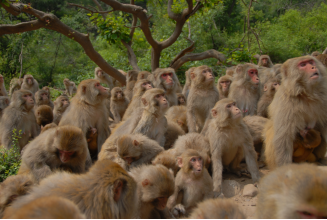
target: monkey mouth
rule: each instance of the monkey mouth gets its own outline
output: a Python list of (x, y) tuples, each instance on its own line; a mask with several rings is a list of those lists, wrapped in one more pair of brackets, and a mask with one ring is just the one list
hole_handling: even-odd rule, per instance
[(312, 74), (310, 78), (313, 79), (315, 79), (319, 77), (319, 75), (316, 71), (314, 74)]

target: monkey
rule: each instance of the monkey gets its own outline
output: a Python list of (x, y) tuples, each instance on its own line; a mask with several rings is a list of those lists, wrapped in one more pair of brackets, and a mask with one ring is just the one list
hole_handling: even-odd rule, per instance
[(268, 81), (268, 82), (264, 84), (264, 88), (263, 89), (264, 93), (263, 94), (260, 98), (258, 104), (257, 115), (260, 116), (267, 118), (268, 118), (268, 107), (272, 101), (276, 92), (278, 89), (280, 85), (280, 80), (277, 78), (273, 78), (269, 80)]
[(111, 93), (109, 88), (105, 88), (105, 91), (106, 89), (108, 93), (108, 97), (104, 100), (106, 108), (107, 111), (110, 118), (113, 119), (114, 119), (114, 117), (110, 110), (110, 103), (111, 97)]
[(109, 88), (110, 92), (114, 87), (113, 80), (111, 76), (110, 76), (106, 73), (99, 67), (96, 67), (94, 73), (95, 77), (93, 78), (100, 81), (100, 83), (106, 84)]
[(53, 122), (58, 125), (61, 119), (63, 114), (66, 110), (70, 104), (70, 102), (68, 96), (64, 95), (60, 95), (54, 102), (53, 117)]
[(120, 87), (114, 87), (111, 91), (110, 110), (110, 111), (113, 115), (114, 119), (115, 124), (116, 123), (120, 122), (129, 104), (129, 100), (125, 97), (125, 95)]
[(77, 91), (77, 90), (76, 86), (74, 82), (69, 80), (68, 78), (65, 78), (63, 81), (66, 91), (65, 91), (68, 96), (73, 96)]
[(200, 153), (195, 150), (190, 149), (186, 151), (179, 157), (177, 159), (178, 166), (181, 168), (178, 172), (175, 179), (175, 189), (173, 195), (169, 198), (167, 206), (169, 210), (173, 213), (175, 217), (184, 216), (188, 216), (194, 207), (200, 202), (207, 199), (212, 198), (213, 194), (213, 183), (212, 179), (207, 170), (204, 166), (204, 160)]
[(232, 66), (227, 68), (226, 69), (226, 75), (230, 75), (229, 76), (233, 77), (233, 76), (235, 72), (236, 66)]
[(47, 196), (38, 198), (23, 206), (19, 210), (15, 210), (13, 214), (9, 216), (5, 216), (6, 218), (15, 219), (85, 219), (86, 217), (78, 208), (76, 204), (67, 199), (61, 197), (53, 196)]
[(137, 80), (138, 75), (138, 71), (134, 70), (130, 70), (127, 72), (126, 83), (126, 88), (124, 92), (125, 96), (130, 102), (133, 96), (133, 91), (135, 84)]
[(320, 61), (326, 68), (327, 66), (327, 54), (318, 54), (320, 55), (316, 56), (316, 59)]
[(41, 128), (41, 133), (42, 133), (50, 129), (57, 127), (57, 124), (52, 122), (53, 123), (48, 124)]
[(219, 101), (215, 105), (211, 110), (211, 114), (212, 118), (209, 122), (209, 128), (205, 134), (210, 143), (212, 166), (214, 197), (218, 197), (222, 192), (222, 175), (223, 167), (229, 167), (232, 172), (240, 176), (242, 172), (243, 172), (239, 166), (244, 154), (248, 169), (251, 174), (253, 182), (255, 183), (260, 179), (257, 161), (257, 156), (253, 146), (253, 141), (250, 133), (242, 118), (242, 112), (237, 108), (234, 100), (227, 98)]
[(99, 81), (94, 79), (89, 79), (87, 80), (83, 80), (78, 86), (77, 92), (75, 96), (71, 99), (71, 103), (63, 115), (59, 123), (59, 126), (66, 125), (72, 125), (81, 128), (85, 137), (87, 132), (90, 127), (97, 129), (98, 133), (97, 143), (98, 147), (98, 152), (100, 152), (102, 145), (109, 136), (110, 134), (108, 115), (108, 110), (106, 109), (105, 100), (108, 96), (108, 92), (105, 88), (101, 86)]
[(5, 87), (4, 81), (4, 77), (0, 74), (0, 96), (7, 96), (8, 95)]
[(219, 99), (219, 93), (217, 89), (214, 84), (214, 77), (211, 69), (207, 66), (203, 65), (195, 68), (190, 74), (192, 82), (188, 98), (187, 99), (187, 118), (188, 128), (189, 132), (201, 132), (206, 120), (210, 113), (210, 110)]
[(49, 92), (45, 90), (38, 90), (35, 94), (35, 100), (36, 102), (34, 106), (34, 109), (37, 109), (39, 106), (43, 105), (47, 105), (52, 108), (50, 109), (53, 110), (54, 106), (53, 102), (51, 101)]
[(271, 68), (259, 68), (258, 71), (259, 76), (260, 80), (260, 93), (261, 97), (265, 92), (264, 91), (264, 85), (270, 80), (278, 80), (281, 84), (281, 73), (280, 75), (281, 64), (276, 64)]
[(232, 199), (225, 199), (218, 198), (214, 199), (209, 199), (202, 202), (197, 205), (197, 209), (196, 207), (192, 212), (189, 217), (189, 219), (226, 219), (246, 219), (246, 216), (242, 213), (238, 207)]
[(320, 52), (316, 51), (315, 51), (310, 55), (312, 56), (316, 58), (317, 58), (317, 56), (321, 54)]
[(130, 172), (130, 174), (137, 183), (137, 191), (140, 214), (140, 219), (157, 218), (172, 218), (166, 206), (169, 197), (173, 194), (174, 190), (174, 177), (172, 173), (167, 168), (162, 165), (143, 165), (133, 168)]
[(42, 133), (31, 142), (28, 145), (24, 151), (22, 157), (22, 162), (18, 172), (18, 174), (32, 174), (34, 182), (38, 182), (51, 174), (57, 170), (66, 169), (70, 170), (75, 173), (83, 173), (92, 164), (88, 160), (89, 154), (86, 141), (81, 129), (73, 126), (65, 125), (67, 126), (60, 126)]
[(168, 121), (171, 121), (176, 123), (183, 129), (185, 133), (188, 133), (187, 115), (187, 107), (185, 106), (173, 106), (169, 108), (166, 113), (166, 117)]
[(191, 82), (191, 78), (190, 73), (197, 67), (192, 67), (188, 69), (185, 73), (185, 79), (186, 79), (184, 87), (182, 93), (185, 97), (187, 101), (188, 96), (192, 81)]
[(151, 76), (151, 73), (147, 71), (140, 71), (138, 74), (137, 78), (137, 82), (138, 80), (147, 79), (150, 74)]
[[(153, 88), (153, 87), (150, 80), (144, 79), (140, 79), (138, 80), (137, 80), (133, 89), (133, 96), (131, 101), (126, 110), (122, 120), (126, 120), (132, 113), (136, 109), (143, 106), (141, 100), (142, 96), (145, 92), (146, 91)], [(141, 71), (139, 74), (143, 74)]]
[(166, 140), (164, 145), (164, 149), (166, 150), (172, 147), (179, 136), (181, 136), (185, 135), (185, 131), (175, 122), (171, 121), (167, 121), (167, 130), (165, 134), (165, 138)]
[(255, 65), (247, 63), (245, 64), (237, 65), (235, 72), (236, 76), (234, 75), (233, 79), (233, 83), (231, 84), (229, 93), (228, 97), (236, 101), (238, 108), (242, 111), (243, 116), (250, 115), (255, 115), (257, 111), (257, 103), (260, 97), (258, 70)]
[(44, 126), (53, 122), (53, 112), (50, 106), (46, 105), (40, 105), (39, 107), (35, 109), (35, 116), (37, 124), (41, 127), (45, 127)]
[(34, 94), (39, 90), (39, 85), (37, 81), (36, 81), (32, 75), (24, 75), (23, 82), (21, 85), (21, 89), (26, 90), (28, 90), (32, 92), (34, 96)]
[(173, 68), (158, 68), (153, 72), (154, 78), (153, 84), (155, 88), (159, 88), (162, 89), (166, 92), (166, 96), (170, 106), (173, 106), (178, 104), (178, 102), (176, 92), (179, 86), (179, 82), (175, 72)]
[(229, 93), (230, 86), (232, 82), (232, 77), (228, 75), (227, 75), (220, 77), (217, 84), (217, 88), (219, 93), (219, 99), (227, 98)]
[(3, 110), (9, 106), (10, 102), (10, 101), (9, 97), (5, 96), (1, 96), (0, 99), (0, 121), (3, 113)]
[(22, 196), (28, 193), (33, 185), (34, 184), (31, 178), (27, 175), (13, 175), (15, 176), (10, 176), (0, 184), (0, 218), (3, 218), (3, 213), (6, 208), (11, 205), (11, 203), (21, 196)]
[(11, 207), (8, 209), (8, 213), (18, 209), (23, 206), (38, 198), (48, 196), (56, 196), (68, 199), (77, 205), (79, 209), (88, 219), (101, 219), (120, 218), (125, 219), (138, 217), (138, 198), (136, 181), (123, 169), (118, 164), (108, 160), (96, 161), (86, 174), (77, 174), (65, 172), (58, 172), (41, 181), (40, 185), (33, 188), (30, 194), (13, 203)]
[(174, 174), (175, 177), (176, 175), (180, 168), (179, 168), (177, 163), (176, 160), (175, 155), (176, 149), (172, 148), (168, 149), (170, 150), (166, 150), (161, 152), (152, 160), (152, 164), (155, 165), (160, 164), (172, 170)]
[(256, 217), (263, 219), (267, 218), (282, 219), (306, 219), (313, 218), (318, 219), (327, 218), (327, 180), (326, 171), (320, 170), (317, 166), (310, 164), (289, 164), (280, 167), (270, 172), (260, 180), (260, 189), (257, 202), (257, 213)]
[(12, 95), (16, 90), (20, 90), (21, 88), (22, 82), (23, 84), (23, 79), (21, 78), (17, 79), (19, 78), (13, 78), (12, 80), (11, 78), (10, 84), (9, 95)]
[(97, 160), (98, 150), (97, 146), (97, 142), (98, 132), (96, 128), (89, 128), (88, 132), (87, 130), (86, 138), (88, 146), (88, 147), (92, 161), (93, 161)]
[(324, 163), (324, 159), (326, 152), (326, 132), (327, 112), (324, 111), (327, 101), (327, 91), (326, 68), (315, 58), (311, 56), (304, 56), (287, 60), (281, 67), (282, 82), (275, 94), (274, 98), (268, 108), (268, 115), (271, 120), (266, 124), (264, 133), (265, 153), (266, 161), (269, 168), (272, 169), (292, 162), (293, 149), (293, 145), (296, 135), (300, 133), (303, 137), (310, 129), (314, 129), (320, 133), (322, 137), (321, 144), (312, 151), (317, 161)]
[(293, 144), (293, 150), (292, 161), (296, 163), (305, 162), (315, 162), (315, 157), (312, 153), (314, 149), (315, 148), (320, 145), (321, 141), (321, 133), (313, 129), (310, 129), (306, 134), (302, 136), (303, 135), (298, 134)]
[(50, 88), (47, 86), (45, 86), (41, 89), (47, 91), (49, 96), (48, 97), (50, 101), (51, 97)]
[(180, 106), (181, 105), (186, 106), (187, 105), (185, 96), (181, 93), (177, 93), (178, 105)]
[(40, 133), (33, 110), (34, 104), (34, 97), (32, 92), (28, 90), (21, 89), (14, 92), (11, 98), (11, 103), (8, 107), (4, 109), (2, 117), (0, 123), (0, 145), (2, 145), (8, 149), (12, 148), (13, 142), (12, 136), (13, 134), (13, 130), (16, 129), (16, 135), (20, 131), (22, 132), (21, 136), (18, 140), (18, 145), (21, 151), (24, 146), (28, 143), (31, 138), (34, 138)]
[(263, 67), (272, 68), (273, 66), (273, 64), (269, 56), (267, 55), (261, 55), (259, 59), (258, 65), (259, 67)]

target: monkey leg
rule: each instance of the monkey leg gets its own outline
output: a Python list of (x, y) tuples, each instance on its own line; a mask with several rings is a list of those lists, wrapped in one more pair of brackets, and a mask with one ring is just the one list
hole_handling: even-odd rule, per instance
[(238, 147), (237, 152), (234, 159), (232, 161), (230, 165), (230, 171), (240, 177), (242, 176), (242, 173), (248, 173), (246, 169), (244, 169), (239, 166), (241, 162), (244, 157), (244, 155), (242, 147)]

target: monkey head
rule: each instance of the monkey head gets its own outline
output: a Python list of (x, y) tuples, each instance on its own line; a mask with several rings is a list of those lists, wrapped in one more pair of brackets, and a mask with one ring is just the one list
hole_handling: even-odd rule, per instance
[(111, 91), (111, 98), (113, 101), (117, 101), (124, 100), (125, 98), (125, 96), (122, 89), (119, 87), (114, 87)]
[(10, 102), (10, 99), (8, 97), (2, 96), (0, 98), (0, 112), (4, 109), (9, 106)]
[(205, 86), (214, 85), (214, 76), (212, 70), (208, 66), (204, 65), (202, 66), (196, 67), (190, 74), (192, 82), (195, 82), (191, 84), (194, 85), (198, 87)]
[(29, 85), (32, 86), (34, 83), (34, 77), (31, 75), (24, 75), (24, 82)]
[(319, 53), (321, 52), (315, 51), (314, 51), (311, 55), (311, 56), (316, 57), (321, 54)]
[(126, 82), (136, 81), (138, 77), (138, 71), (134, 70), (129, 70), (127, 73)]
[(274, 96), (274, 95), (278, 89), (280, 85), (280, 80), (277, 78), (273, 78), (269, 80), (267, 81), (269, 82), (265, 83), (263, 90), (268, 96)]
[(200, 178), (202, 175), (203, 174), (204, 162), (203, 158), (198, 151), (191, 149), (186, 150), (188, 151), (183, 152), (183, 153), (180, 158), (179, 156), (177, 159), (177, 163), (178, 165), (184, 173), (188, 174), (192, 174), (192, 176), (196, 178)]
[(37, 123), (40, 126), (44, 126), (50, 123), (52, 123), (53, 119), (53, 112), (51, 107), (47, 105), (40, 105), (35, 111), (35, 115)]
[(273, 66), (273, 65), (269, 56), (267, 55), (261, 55), (259, 59), (258, 66), (261, 66), (269, 68)]
[(138, 73), (137, 80), (146, 79), (147, 79), (148, 76), (152, 74), (151, 73), (147, 71), (141, 71)]
[(138, 79), (136, 82), (133, 90), (134, 94), (140, 94), (140, 93), (153, 88), (151, 81), (146, 79)]
[(228, 92), (232, 81), (232, 77), (228, 75), (227, 75), (220, 77), (218, 81), (219, 89), (223, 92), (225, 93)]
[(117, 142), (117, 152), (120, 157), (124, 160), (125, 160), (128, 165), (131, 165), (132, 162), (137, 160), (140, 158), (142, 151), (142, 144), (140, 141), (136, 140), (136, 136), (132, 135), (124, 135), (120, 137)]
[(70, 84), (70, 80), (67, 78), (66, 77), (63, 81), (64, 85), (69, 86)]
[(154, 83), (156, 88), (162, 88), (167, 91), (168, 90), (174, 90), (178, 85), (178, 79), (173, 68), (158, 68), (153, 72), (155, 80), (155, 82)]
[(247, 63), (245, 64), (238, 64), (235, 70), (235, 81), (241, 79), (243, 79), (244, 82), (250, 83), (252, 88), (255, 89), (257, 89), (259, 85), (258, 69), (257, 68), (254, 64)]
[(11, 99), (13, 103), (14, 106), (18, 108), (23, 107), (25, 111), (29, 111), (30, 110), (34, 107), (34, 103), (35, 103), (34, 97), (31, 91), (27, 90), (25, 90), (21, 89), (14, 92)]
[(69, 99), (67, 95), (62, 95), (58, 97), (54, 103), (55, 107), (58, 107), (58, 110), (63, 111), (67, 110), (66, 109), (70, 104), (70, 103)]
[(242, 118), (242, 114), (239, 108), (237, 108), (235, 101), (231, 99), (227, 98), (226, 98), (217, 102), (211, 112), (212, 117), (218, 122), (220, 127), (222, 127), (229, 126), (231, 122), (232, 123), (239, 122)]
[(35, 98), (37, 102), (37, 103), (42, 104), (48, 104), (49, 102), (49, 95), (47, 91), (45, 90), (40, 90), (35, 93)]
[(4, 81), (4, 79), (2, 75), (0, 73), (0, 83), (1, 85)]
[(99, 67), (96, 67), (95, 70), (95, 76), (100, 77), (98, 78), (103, 79), (104, 78), (103, 74), (104, 74), (103, 70)]
[(142, 103), (145, 109), (153, 114), (160, 115), (160, 116), (164, 114), (169, 107), (169, 105), (168, 101), (165, 96), (165, 91), (161, 89), (156, 88), (152, 88), (152, 89), (147, 90), (143, 95), (141, 99), (142, 101)]
[(193, 72), (196, 67), (192, 67), (190, 68), (186, 71), (185, 72), (186, 81), (192, 82), (191, 81), (191, 75), (190, 77), (191, 72)]
[(177, 93), (178, 105), (186, 105), (186, 100), (185, 96), (181, 93)]
[(104, 99), (108, 97), (108, 91), (102, 86), (101, 85), (99, 81), (94, 79), (89, 79), (87, 80), (83, 80), (78, 86), (77, 93), (75, 97), (74, 98), (76, 97), (76, 99), (80, 99), (85, 102), (89, 104), (94, 105), (100, 104), (103, 100)]

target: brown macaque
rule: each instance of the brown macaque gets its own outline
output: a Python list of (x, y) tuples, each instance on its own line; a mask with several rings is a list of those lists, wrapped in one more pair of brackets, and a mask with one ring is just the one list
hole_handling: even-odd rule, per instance
[(95, 79), (100, 81), (100, 83), (106, 84), (109, 88), (110, 90), (114, 88), (113, 79), (109, 74), (105, 73), (100, 67), (96, 67), (94, 73), (95, 77), (94, 77)]
[(70, 104), (70, 102), (68, 96), (64, 95), (62, 95), (58, 97), (57, 98), (54, 102), (53, 119), (54, 117), (53, 121), (54, 123), (59, 124), (60, 121), (64, 112), (65, 112), (67, 108)]
[(111, 97), (111, 93), (109, 88), (106, 88), (104, 89), (108, 91), (108, 97), (104, 100), (107, 111), (110, 118), (113, 119), (114, 117), (110, 110), (110, 103)]
[(5, 96), (1, 96), (0, 99), (0, 121), (3, 113), (3, 110), (9, 106), (10, 102), (10, 101), (9, 97)]
[(179, 82), (177, 77), (173, 68), (158, 68), (153, 72), (154, 76), (154, 80), (153, 84), (155, 88), (159, 88), (164, 90), (166, 92), (166, 96), (170, 106), (178, 105), (178, 101), (176, 93), (179, 86)]
[(151, 73), (147, 71), (140, 71), (138, 74), (137, 78), (137, 82), (138, 80), (147, 79), (150, 74), (151, 76)]
[(63, 81), (66, 91), (65, 91), (68, 96), (73, 96), (73, 93), (74, 95), (77, 91), (77, 90), (76, 86), (74, 82), (69, 80), (68, 78), (65, 78)]
[(231, 199), (225, 199), (218, 198), (214, 199), (209, 199), (203, 202), (199, 203), (195, 209), (194, 209), (189, 217), (189, 219), (246, 219), (246, 217), (240, 210), (235, 202)]
[(87, 79), (89, 80), (84, 80), (79, 84), (76, 95), (72, 99), (69, 108), (65, 112), (60, 121), (59, 126), (66, 125), (72, 125), (81, 128), (85, 137), (89, 128), (96, 128), (98, 132), (97, 144), (98, 146), (98, 151), (100, 153), (101, 147), (110, 134), (108, 115), (108, 111), (106, 107), (106, 103), (105, 101), (109, 95), (107, 90), (101, 86), (99, 81), (94, 79)]
[(9, 96), (10, 95), (11, 95), (16, 91), (21, 89), (21, 86), (23, 82), (23, 78), (17, 79), (19, 78), (13, 78), (10, 82)]
[(312, 154), (313, 150), (320, 145), (321, 141), (321, 136), (320, 132), (313, 130), (315, 129), (310, 129), (304, 134), (297, 134), (297, 136), (294, 142), (293, 147), (293, 152), (292, 161), (297, 163), (304, 162), (315, 162), (315, 158), (314, 154)]
[[(142, 103), (141, 99), (144, 93), (148, 90), (153, 88), (153, 87), (150, 80), (145, 79), (141, 79), (136, 81), (133, 91), (133, 97), (131, 101), (126, 110), (122, 120), (126, 120), (137, 108), (142, 107)], [(138, 73), (141, 74), (142, 72)]]
[(232, 82), (232, 77), (228, 75), (223, 75), (225, 76), (220, 77), (217, 84), (217, 88), (219, 93), (219, 99), (227, 98), (229, 93), (230, 86)]
[(321, 54), (317, 56), (316, 55), (316, 59), (320, 61), (326, 68), (327, 66), (327, 54)]
[(187, 120), (189, 132), (196, 132), (201, 133), (202, 129), (205, 124), (206, 120), (210, 114), (210, 110), (219, 99), (219, 93), (217, 89), (214, 84), (214, 76), (211, 69), (207, 66), (203, 65), (195, 68), (190, 74), (191, 75), (192, 83), (187, 101)]
[(263, 92), (264, 90), (264, 92), (260, 98), (258, 104), (257, 115), (260, 116), (267, 118), (268, 118), (268, 107), (272, 101), (276, 92), (278, 89), (280, 85), (280, 80), (277, 78), (273, 78), (269, 80), (268, 81), (268, 82), (264, 84)]
[(39, 186), (33, 188), (30, 194), (14, 202), (10, 208), (8, 208), (8, 214), (14, 212), (25, 205), (38, 198), (48, 196), (56, 196), (68, 199), (77, 205), (79, 209), (85, 214), (86, 218), (93, 219), (105, 219), (118, 218), (125, 219), (138, 217), (138, 205), (137, 185), (133, 178), (123, 169), (118, 164), (108, 160), (103, 160), (95, 162), (95, 163), (86, 174), (74, 174), (66, 172), (59, 172), (50, 176), (42, 181)]
[(321, 133), (322, 140), (320, 145), (313, 150), (313, 154), (317, 160), (323, 163), (327, 148), (326, 140), (327, 130), (327, 113), (325, 110), (327, 107), (327, 89), (326, 68), (312, 56), (305, 56), (287, 60), (282, 66), (281, 72), (282, 76), (282, 83), (279, 87), (272, 102), (268, 108), (268, 115), (271, 121), (267, 123), (264, 131), (265, 137), (265, 155), (268, 166), (271, 169), (287, 164), (292, 163), (293, 149), (293, 144), (297, 134), (304, 136), (311, 128)]
[(186, 99), (188, 98), (189, 91), (191, 86), (191, 75), (190, 77), (191, 72), (197, 67), (192, 67), (188, 69), (185, 73), (185, 77), (186, 79), (184, 87), (182, 92)]
[(53, 122), (53, 112), (50, 106), (46, 105), (40, 105), (39, 107), (35, 109), (35, 116), (37, 124), (41, 127), (45, 127), (44, 126)]
[(47, 91), (49, 96), (48, 97), (50, 101), (51, 97), (50, 88), (47, 86), (45, 86), (41, 89)]
[(65, 125), (67, 126), (60, 126), (54, 129), (51, 129), (41, 134), (28, 144), (22, 155), (22, 162), (18, 174), (31, 174), (36, 182), (38, 182), (58, 170), (70, 170), (74, 173), (83, 173), (90, 167), (91, 163), (89, 154), (85, 137), (81, 130), (77, 127)]
[(168, 121), (176, 122), (184, 131), (186, 133), (188, 133), (187, 115), (187, 107), (185, 106), (173, 106), (169, 108), (166, 113), (166, 117)]
[(190, 149), (186, 151), (179, 157), (177, 159), (178, 166), (181, 168), (177, 174), (175, 180), (175, 187), (174, 194), (169, 198), (167, 206), (171, 211), (175, 217), (188, 216), (192, 210), (196, 207), (197, 203), (207, 199), (212, 198), (213, 194), (213, 183), (212, 179), (207, 170), (204, 166), (204, 161), (203, 157), (200, 153), (195, 150)]
[(211, 150), (212, 170), (214, 197), (218, 197), (222, 192), (222, 174), (223, 168), (229, 168), (231, 172), (241, 176), (242, 172), (248, 172), (239, 168), (239, 165), (245, 155), (247, 167), (252, 177), (253, 182), (255, 183), (260, 179), (257, 161), (257, 155), (254, 149), (251, 135), (247, 127), (242, 118), (242, 113), (236, 106), (234, 100), (227, 98), (228, 99), (223, 99), (218, 102), (211, 111), (212, 118), (208, 123), (209, 128), (205, 134), (209, 141)]
[(86, 217), (78, 208), (76, 204), (67, 199), (61, 197), (53, 196), (47, 196), (45, 197), (38, 198), (23, 206), (17, 210), (13, 211), (13, 214), (9, 216), (5, 216), (6, 218), (13, 219), (85, 219)]
[(18, 135), (18, 131), (23, 132), (18, 140), (18, 145), (21, 151), (25, 145), (29, 142), (31, 138), (34, 138), (40, 133), (33, 110), (34, 104), (34, 97), (31, 91), (21, 89), (13, 93), (11, 99), (11, 103), (8, 107), (4, 109), (0, 125), (0, 145), (2, 145), (8, 149), (12, 148), (13, 142), (12, 136), (13, 134), (13, 130), (16, 129), (16, 135)]
[(180, 136), (181, 136), (185, 135), (185, 131), (175, 122), (171, 121), (168, 121), (167, 126), (167, 130), (165, 134), (165, 138), (166, 140), (164, 145), (164, 149), (166, 150), (172, 148), (175, 142), (178, 138)]
[(7, 96), (8, 95), (5, 87), (4, 81), (4, 77), (0, 74), (0, 96)]
[(271, 68), (260, 68), (258, 69), (259, 73), (260, 83), (260, 91), (261, 97), (264, 93), (264, 86), (268, 81), (273, 80), (278, 80), (281, 84), (281, 76), (280, 71), (282, 64), (276, 64)]
[(310, 55), (316, 58), (317, 56), (321, 54), (320, 52), (316, 51), (315, 51)]
[(263, 67), (272, 68), (273, 66), (273, 64), (269, 56), (267, 55), (261, 55), (259, 59), (258, 65), (259, 67)]
[(35, 100), (36, 102), (34, 106), (34, 109), (37, 109), (39, 106), (44, 105), (48, 105), (53, 111), (54, 105), (52, 101), (51, 101), (49, 92), (48, 91), (41, 89), (43, 90), (38, 90), (35, 94)]
[(235, 72), (236, 66), (234, 66), (226, 68), (226, 75), (230, 76), (234, 77), (233, 76)]
[(88, 146), (88, 147), (92, 161), (93, 161), (97, 160), (98, 150), (97, 145), (97, 141), (98, 133), (96, 128), (91, 128), (87, 131), (86, 138)]
[(3, 218), (3, 213), (6, 208), (11, 205), (11, 203), (20, 197), (28, 193), (33, 185), (33, 181), (31, 179), (28, 175), (13, 175), (15, 176), (10, 176), (0, 184), (0, 218)]
[(320, 170), (317, 166), (309, 164), (291, 164), (282, 166), (263, 177), (260, 182), (260, 189), (257, 202), (257, 214), (256, 218), (267, 219), (323, 219), (327, 218), (327, 178), (326, 171)]
[(246, 63), (248, 64), (243, 64), (237, 65), (235, 72), (236, 75), (234, 75), (233, 82), (230, 87), (228, 98), (230, 98), (236, 101), (238, 108), (242, 111), (243, 116), (250, 115), (255, 115), (257, 111), (257, 103), (260, 97), (259, 79), (258, 74), (258, 70), (256, 66), (252, 64)]
[(129, 104), (129, 100), (125, 97), (125, 95), (123, 91), (120, 87), (114, 87), (111, 91), (110, 110), (110, 111), (113, 115), (114, 122), (117, 123), (121, 121), (127, 108)]
[(42, 133), (50, 129), (58, 127), (57, 126), (57, 124), (55, 123), (52, 123), (48, 124), (41, 128), (41, 133)]
[(138, 77), (138, 74), (139, 72), (135, 70), (130, 70), (127, 72), (126, 83), (126, 89), (124, 91), (126, 98), (131, 101), (131, 100), (133, 96), (133, 90)]
[(178, 105), (180, 106), (181, 105), (186, 106), (187, 104), (186, 105), (186, 100), (185, 96), (181, 93), (177, 93)]
[(142, 165), (134, 168), (130, 171), (130, 175), (133, 177), (137, 184), (137, 190), (140, 215), (139, 217), (142, 219), (163, 218), (172, 218), (166, 206), (169, 197), (173, 194), (174, 190), (174, 176), (167, 168), (162, 165)]
[(171, 148), (171, 149), (163, 151), (156, 156), (152, 161), (152, 164), (155, 165), (160, 164), (172, 170), (174, 174), (175, 177), (180, 168), (178, 166), (176, 161), (175, 154), (176, 150), (173, 148)]
[(23, 83), (21, 85), (21, 89), (24, 90), (28, 90), (32, 92), (34, 96), (34, 94), (39, 90), (39, 85), (37, 81), (36, 81), (32, 75), (24, 75)]

